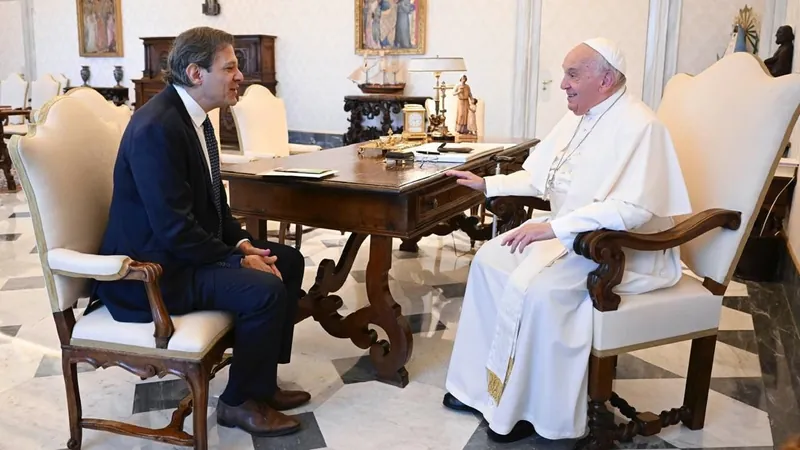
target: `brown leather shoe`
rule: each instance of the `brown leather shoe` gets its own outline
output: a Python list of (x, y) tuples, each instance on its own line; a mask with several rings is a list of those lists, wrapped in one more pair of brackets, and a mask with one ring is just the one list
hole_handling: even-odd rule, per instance
[(297, 419), (285, 415), (253, 400), (248, 400), (241, 405), (234, 407), (228, 405), (218, 400), (217, 411), (217, 424), (229, 428), (238, 428), (252, 435), (259, 437), (269, 437), (285, 435), (299, 431), (300, 423)]
[(281, 390), (280, 388), (277, 388), (275, 393), (272, 398), (266, 401), (269, 406), (279, 411), (289, 410), (300, 406), (306, 403), (310, 400), (311, 396), (308, 392), (302, 391)]

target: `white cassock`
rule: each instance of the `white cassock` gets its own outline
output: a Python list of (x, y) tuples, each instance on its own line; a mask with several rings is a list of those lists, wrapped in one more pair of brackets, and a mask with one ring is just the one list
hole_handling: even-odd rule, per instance
[[(691, 213), (688, 194), (668, 131), (648, 107), (622, 89), (581, 117), (569, 112), (531, 153), (520, 172), (486, 178), (487, 197), (511, 195), (541, 197), (546, 190), (551, 204), (550, 216), (533, 218), (530, 222), (550, 222), (557, 238), (528, 245), (522, 253), (511, 254), (508, 247), (501, 246), (504, 234), (483, 244), (472, 263), (446, 383), (447, 390), (465, 404), (481, 411), (493, 431), (507, 435), (520, 419), (531, 422), (539, 435), (548, 439), (578, 438), (587, 430), (587, 399), (588, 361), (592, 344), (593, 306), (586, 287), (587, 274), (598, 264), (574, 253), (571, 246), (578, 232), (600, 229), (633, 230), (644, 233), (662, 231), (673, 226), (672, 216)], [(626, 265), (623, 279), (615, 291), (620, 294), (635, 294), (675, 285), (682, 275), (678, 248), (660, 252), (625, 251)], [(549, 171), (555, 172), (550, 188), (546, 188)]]

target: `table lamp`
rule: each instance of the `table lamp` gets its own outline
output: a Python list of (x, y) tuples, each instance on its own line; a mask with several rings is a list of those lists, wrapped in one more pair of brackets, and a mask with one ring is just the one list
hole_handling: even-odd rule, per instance
[[(445, 122), (445, 117), (446, 109), (444, 106), (444, 99), (446, 95), (446, 90), (454, 87), (448, 86), (443, 82), (439, 83), (442, 72), (466, 72), (466, 66), (463, 58), (459, 57), (432, 57), (414, 58), (410, 60), (407, 68), (408, 72), (433, 72), (436, 80), (436, 84), (434, 88), (436, 93), (435, 100), (435, 115), (431, 116), (430, 121), (433, 131), (432, 136), (433, 140), (440, 139), (446, 140), (455, 137), (448, 131)], [(442, 106), (440, 111), (440, 101)]]

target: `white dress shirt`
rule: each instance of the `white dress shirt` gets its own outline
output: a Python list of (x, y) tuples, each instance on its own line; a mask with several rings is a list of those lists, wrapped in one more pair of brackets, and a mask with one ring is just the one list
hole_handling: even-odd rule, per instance
[[(209, 171), (210, 176), (211, 178), (211, 167), (205, 135), (203, 128), (203, 124), (208, 116), (201, 106), (196, 102), (182, 86), (174, 85), (174, 86), (186, 109), (189, 114), (198, 136)], [(237, 249), (243, 242), (250, 240), (246, 239), (241, 239), (236, 245)], [(217, 149), (220, 147), (218, 142)]]

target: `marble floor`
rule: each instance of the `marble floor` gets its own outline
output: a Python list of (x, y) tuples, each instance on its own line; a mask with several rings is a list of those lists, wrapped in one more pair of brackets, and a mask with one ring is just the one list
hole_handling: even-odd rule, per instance
[[(280, 367), (281, 384), (311, 391), (313, 402), (290, 412), (303, 422), (303, 432), (282, 438), (255, 439), (242, 432), (219, 427), (213, 422), (216, 401), (228, 377), (224, 369), (212, 383), (209, 409), (211, 449), (406, 449), (568, 449), (573, 443), (533, 437), (524, 442), (507, 445), (494, 444), (486, 438), (486, 423), (474, 415), (449, 411), (441, 405), (446, 370), (453, 343), (472, 252), (466, 235), (456, 233), (442, 237), (428, 237), (421, 241), (419, 255), (398, 251), (396, 242), (389, 289), (412, 324), (415, 348), (408, 366), (411, 381), (404, 390), (376, 381), (366, 353), (347, 341), (330, 337), (311, 319), (297, 326), (292, 364)], [(658, 437), (638, 438), (622, 448), (773, 448), (800, 431), (800, 338), (798, 334), (798, 289), (782, 284), (733, 283), (725, 299), (721, 329), (716, 350), (705, 430), (692, 431), (680, 426), (669, 428)], [(64, 449), (68, 436), (66, 406), (56, 333), (43, 284), (28, 207), (22, 193), (0, 195), (0, 411), (0, 450)], [(162, 427), (188, 388), (180, 379), (169, 378), (142, 381), (120, 369), (97, 370), (79, 366), (84, 416), (112, 418), (147, 426)], [(619, 359), (615, 390), (640, 410), (660, 411), (678, 405), (682, 397), (690, 343), (680, 343), (626, 354)], [(302, 247), (307, 263), (305, 287), (312, 285), (317, 263), (326, 258), (337, 260), (347, 236), (334, 231), (318, 230), (305, 234)], [(347, 313), (366, 304), (365, 273), (369, 246), (364, 245), (341, 292)], [(172, 446), (86, 430), (83, 449), (166, 449)]]

